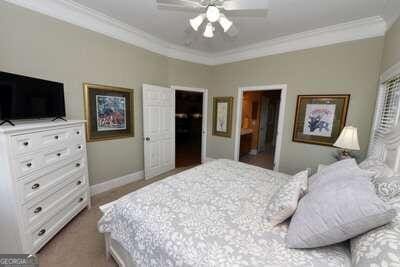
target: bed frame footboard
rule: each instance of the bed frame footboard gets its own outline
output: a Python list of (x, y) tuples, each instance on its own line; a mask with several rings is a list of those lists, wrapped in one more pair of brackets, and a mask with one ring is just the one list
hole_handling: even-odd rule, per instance
[(113, 258), (120, 267), (136, 267), (136, 265), (132, 259), (132, 258), (128, 252), (116, 241), (111, 238), (110, 233), (106, 233), (104, 234), (105, 240), (105, 244), (106, 260), (110, 262), (110, 256), (114, 257)]

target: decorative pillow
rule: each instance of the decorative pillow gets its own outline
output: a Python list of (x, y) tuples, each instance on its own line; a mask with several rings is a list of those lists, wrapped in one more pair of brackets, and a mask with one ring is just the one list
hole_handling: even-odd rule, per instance
[(268, 221), (274, 226), (285, 221), (287, 219), (292, 216), (295, 211), (297, 207), (298, 201), (305, 193), (307, 189), (308, 171), (303, 171), (295, 175), (294, 175), (290, 181), (279, 188), (272, 197), (267, 207), (265, 214)]
[[(390, 267), (395, 266), (400, 266), (400, 215), (396, 215), (398, 216), (390, 223), (370, 231), (355, 238), (351, 239), (351, 251), (352, 263), (354, 267), (375, 266), (377, 267), (382, 266), (386, 266)], [(400, 198), (397, 203), (393, 204), (397, 211), (400, 212)]]
[(333, 244), (344, 241), (377, 227), (381, 226), (391, 221), (396, 215), (395, 210), (389, 205), (381, 200), (376, 194), (373, 186), (369, 180), (363, 176), (358, 176), (347, 179), (338, 179), (315, 190), (309, 191), (300, 201), (289, 226), (287, 237), (287, 244), (289, 248), (314, 248)]
[(390, 177), (377, 177), (372, 181), (375, 186), (375, 189), (377, 194), (381, 199), (385, 201), (389, 201), (393, 198), (399, 196), (400, 196), (400, 177), (398, 176), (394, 176)]
[(319, 172), (310, 177), (309, 187), (309, 191), (317, 190), (318, 189), (329, 183), (335, 182), (339, 179), (343, 179), (347, 180), (355, 176), (361, 176), (365, 177), (368, 176), (368, 172), (359, 168), (355, 160), (353, 159), (345, 159), (347, 160), (342, 160), (334, 163), (330, 165), (320, 168)]
[(292, 179), (297, 181), (300, 183), (301, 191), (301, 196), (299, 197), (303, 197), (306, 193), (308, 189), (308, 170), (304, 170), (292, 176)]
[(393, 170), (388, 167), (385, 163), (377, 159), (371, 158), (369, 158), (360, 163), (359, 166), (360, 168), (365, 170), (369, 173), (371, 178), (374, 179), (380, 177), (390, 177), (394, 175), (394, 174)]

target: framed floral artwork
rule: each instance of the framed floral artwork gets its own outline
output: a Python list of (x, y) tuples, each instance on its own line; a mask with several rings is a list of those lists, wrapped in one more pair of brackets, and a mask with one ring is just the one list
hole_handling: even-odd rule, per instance
[(332, 146), (340, 134), (345, 125), (346, 121), (350, 95), (299, 95), (297, 99), (296, 113), (295, 118), (293, 136), (293, 141), (298, 142), (322, 145)]
[(84, 90), (85, 112), (85, 117), (87, 121), (87, 138), (89, 142), (130, 137), (134, 137), (134, 117), (133, 112), (134, 108), (133, 103), (133, 90), (124, 88), (92, 84), (84, 83)]
[(233, 101), (233, 97), (214, 97), (213, 100), (213, 135), (225, 137), (231, 137), (232, 127), (232, 115)]

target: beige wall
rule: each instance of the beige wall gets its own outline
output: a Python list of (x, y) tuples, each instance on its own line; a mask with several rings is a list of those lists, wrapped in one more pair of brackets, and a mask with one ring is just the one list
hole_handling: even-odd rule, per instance
[(381, 71), (382, 73), (395, 64), (399, 62), (400, 62), (400, 18), (399, 18), (386, 33), (384, 46), (382, 62)]
[[(367, 148), (373, 111), (375, 104), (377, 84), (380, 68), (383, 38), (373, 38), (359, 41), (345, 43), (278, 55), (271, 56), (213, 67), (215, 78), (214, 83), (210, 90), (211, 96), (233, 96), (237, 98), (238, 87), (247, 86), (282, 84), (287, 84), (288, 90), (284, 123), (283, 141), (280, 165), (280, 170), (291, 174), (307, 167), (315, 167), (320, 163), (328, 163), (334, 161), (331, 155), (335, 150), (334, 148), (291, 142), (297, 95), (302, 94), (351, 94), (351, 98), (347, 120), (347, 124), (358, 127), (363, 155)], [(232, 133), (232, 138), (228, 138), (209, 136), (208, 153), (210, 157), (220, 157), (233, 158), (234, 152), (234, 138)], [(236, 101), (234, 107), (234, 123), (236, 119)]]
[[(60, 81), (65, 84), (65, 88), (68, 118), (83, 119), (82, 83), (87, 82), (126, 87), (135, 89), (135, 138), (92, 143), (88, 145), (88, 150), (91, 185), (143, 169), (142, 113), (141, 108), (141, 85), (145, 83), (167, 86), (176, 85), (209, 88), (207, 156), (233, 158), (234, 138), (212, 137), (212, 96), (236, 96), (238, 86), (250, 85), (288, 84), (288, 93), (281, 163), (281, 171), (294, 172), (303, 168), (331, 161), (330, 153), (335, 149), (325, 147), (293, 143), (291, 139), (296, 96), (300, 94), (352, 93), (348, 122), (360, 128), (361, 145), (364, 152), (367, 146), (383, 45), (383, 38), (376, 38), (307, 50), (212, 67), (171, 59), (37, 13), (0, 1), (0, 70)], [(234, 115), (237, 109), (234, 103)]]
[(0, 1), (0, 63), (0, 70), (11, 72), (63, 82), (65, 87), (67, 115), (70, 119), (84, 119), (82, 83), (86, 82), (133, 88), (135, 100), (135, 137), (131, 138), (92, 143), (88, 144), (88, 155), (91, 184), (100, 183), (112, 178), (143, 170), (143, 156), (141, 94), (142, 83), (146, 83), (167, 86), (172, 84), (201, 87), (209, 74), (209, 67), (167, 58), (104, 36), (10, 4)]

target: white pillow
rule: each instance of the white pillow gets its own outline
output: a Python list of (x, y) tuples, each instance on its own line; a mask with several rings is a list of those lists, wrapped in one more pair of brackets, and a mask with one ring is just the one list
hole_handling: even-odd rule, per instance
[(265, 212), (266, 219), (274, 226), (285, 221), (287, 219), (292, 216), (296, 209), (299, 199), (306, 193), (307, 189), (308, 171), (306, 170), (295, 174), (290, 181), (279, 188), (272, 197), (269, 203)]

